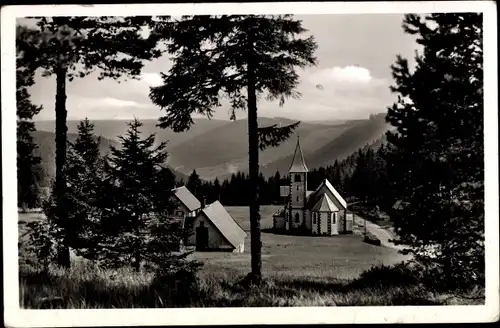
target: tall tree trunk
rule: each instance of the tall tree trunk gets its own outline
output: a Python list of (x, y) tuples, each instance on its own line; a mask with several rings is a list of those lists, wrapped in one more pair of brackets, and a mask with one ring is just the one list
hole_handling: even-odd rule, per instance
[(65, 195), (66, 183), (65, 171), (66, 157), (67, 129), (66, 90), (66, 85), (67, 69), (64, 67), (58, 67), (56, 71), (56, 101), (55, 105), (56, 121), (55, 127), (56, 161), (55, 195), (57, 210), (58, 223), (63, 229), (63, 239), (62, 244), (58, 245), (58, 265), (65, 267), (70, 267), (70, 258), (68, 232), (69, 225), (67, 221), (67, 216), (64, 199)]
[(134, 245), (134, 266), (133, 266), (136, 272), (140, 272), (141, 264), (140, 244), (141, 243), (140, 236), (140, 231), (138, 226), (140, 222), (139, 218), (136, 222), (136, 226), (135, 230), (136, 238)]
[(140, 272), (140, 266), (141, 258), (139, 250), (136, 247), (134, 257), (135, 257), (134, 261), (134, 268), (136, 272)]
[(259, 171), (259, 150), (258, 145), (259, 141), (258, 136), (257, 103), (255, 85), (254, 65), (253, 65), (250, 53), (248, 60), (248, 70), (247, 74), (248, 82), (248, 125), (249, 147), (249, 163), (250, 219), (251, 243), (251, 269), (252, 279), (254, 283), (260, 283), (262, 276), (261, 239), (259, 205), (259, 191), (258, 187)]

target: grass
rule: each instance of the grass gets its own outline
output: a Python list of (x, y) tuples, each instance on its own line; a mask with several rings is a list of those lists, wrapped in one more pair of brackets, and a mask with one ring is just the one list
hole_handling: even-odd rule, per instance
[[(103, 270), (82, 259), (74, 258), (72, 268), (68, 270), (53, 268), (47, 271), (41, 271), (29, 265), (22, 265), (20, 269), (20, 305), (24, 308), (153, 308), (178, 307), (274, 306), (327, 306), (481, 304), (485, 300), (464, 300), (434, 292), (425, 287), (407, 272), (392, 266), (406, 259), (394, 249), (366, 244), (360, 234), (326, 237), (288, 236), (268, 232), (272, 225), (272, 214), (277, 210), (277, 206), (262, 206), (262, 242), (263, 275), (267, 278), (262, 287), (243, 288), (239, 282), (250, 270), (249, 237), (247, 237), (244, 253), (236, 254), (222, 252), (194, 253), (192, 257), (205, 263), (198, 275), (197, 285), (187, 290), (180, 291), (157, 284), (150, 274), (138, 273), (126, 268), (118, 270)], [(228, 207), (228, 211), (244, 230), (249, 231), (248, 207)], [(24, 221), (42, 218), (38, 216), (21, 214), (19, 222), (20, 236), (26, 231)], [(26, 238), (26, 234), (20, 241), (22, 245)]]
[[(409, 258), (400, 254), (394, 249), (370, 245), (362, 241), (362, 228), (355, 226), (353, 235), (342, 235), (331, 237), (294, 236), (271, 233), (272, 223), (272, 214), (278, 210), (279, 206), (262, 206), (261, 211), (263, 274), (268, 275), (276, 274), (283, 277), (296, 278), (305, 277), (345, 279), (354, 279), (360, 274), (374, 265), (384, 264), (388, 265), (398, 263)], [(250, 271), (250, 247), (248, 211), (248, 207), (227, 207), (228, 211), (236, 221), (248, 234), (245, 244), (245, 252), (241, 254), (211, 252), (194, 254), (193, 258), (206, 262), (203, 274), (226, 272), (232, 275), (242, 275)]]
[[(239, 283), (241, 276), (224, 273), (220, 274), (210, 273), (201, 277), (196, 288), (182, 293), (176, 293), (170, 289), (154, 284), (151, 276), (143, 273), (137, 273), (127, 269), (117, 270), (101, 270), (83, 261), (77, 261), (70, 271), (52, 269), (45, 273), (24, 267), (20, 274), (20, 304), (22, 308), (63, 308), (68, 309), (125, 308), (211, 307), (265, 306), (350, 306), (419, 305), (480, 304), (479, 300), (459, 300), (455, 297), (432, 292), (418, 284), (402, 284), (378, 281), (369, 276), (350, 281), (327, 278), (292, 278), (275, 275), (268, 276), (262, 287), (243, 288)], [(47, 299), (57, 299), (61, 301), (56, 304), (46, 303)]]

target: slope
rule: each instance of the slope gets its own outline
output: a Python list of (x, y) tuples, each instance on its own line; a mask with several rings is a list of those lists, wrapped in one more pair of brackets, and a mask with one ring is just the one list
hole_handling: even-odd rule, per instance
[[(169, 165), (184, 173), (188, 173), (195, 169), (202, 178), (209, 179), (224, 176), (239, 171), (245, 171), (248, 166), (248, 133), (247, 120), (243, 119), (232, 122), (221, 127), (202, 134), (172, 148), (171, 152), (172, 156), (169, 160)], [(329, 125), (315, 124), (307, 122), (302, 122), (294, 135), (299, 135), (304, 148), (311, 152), (324, 145), (347, 129), (350, 124)], [(278, 147), (267, 149), (260, 153), (260, 163), (265, 164), (292, 153), (297, 139), (292, 137)], [(296, 122), (285, 118), (268, 118), (260, 117), (258, 126), (281, 125), (287, 125)]]
[[(148, 120), (140, 120), (143, 124), (141, 130), (144, 135), (155, 133), (158, 141), (169, 141), (169, 148), (177, 145), (199, 135), (222, 126), (229, 123), (229, 121), (220, 120), (194, 119), (194, 123), (190, 130), (180, 133), (176, 133), (170, 129), (161, 129), (155, 126), (159, 121), (150, 119)], [(124, 135), (128, 128), (126, 123), (131, 120), (90, 120), (94, 125), (95, 134), (111, 140), (117, 140), (119, 135)], [(55, 121), (35, 121), (37, 131), (55, 132)], [(68, 129), (68, 133), (77, 133), (78, 120), (71, 120), (67, 122)]]
[[(38, 147), (36, 154), (41, 157), (41, 164), (44, 174), (44, 179), (41, 185), (46, 187), (50, 186), (50, 181), (55, 175), (55, 136), (53, 132), (39, 131), (35, 131), (33, 134), (34, 141)], [(116, 141), (101, 137), (100, 150), (101, 155), (105, 155), (109, 152), (110, 146), (119, 147), (120, 144)], [(179, 182), (182, 178), (186, 182), (188, 177), (181, 173), (171, 169)], [(74, 142), (78, 135), (74, 133), (68, 133), (68, 139), (70, 142)]]
[[(382, 137), (389, 128), (389, 126), (385, 121), (385, 114), (372, 115), (368, 120), (356, 121), (339, 135), (330, 139), (330, 141), (312, 151), (302, 144), (302, 137), (301, 143), (307, 165), (311, 169), (332, 165), (336, 159), (340, 160), (345, 158), (360, 148)], [(282, 174), (288, 171), (293, 155), (292, 150), (288, 155), (277, 160), (271, 163), (261, 165), (261, 171), (265, 176), (269, 176), (273, 174), (278, 170)]]

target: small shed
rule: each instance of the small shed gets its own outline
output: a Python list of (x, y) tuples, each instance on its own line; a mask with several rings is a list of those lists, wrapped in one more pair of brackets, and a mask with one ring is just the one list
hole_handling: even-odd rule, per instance
[(246, 233), (234, 220), (219, 201), (215, 201), (201, 210), (194, 221), (193, 229), (193, 233), (190, 237), (190, 244), (195, 245), (197, 251), (219, 251), (244, 252), (244, 245)]

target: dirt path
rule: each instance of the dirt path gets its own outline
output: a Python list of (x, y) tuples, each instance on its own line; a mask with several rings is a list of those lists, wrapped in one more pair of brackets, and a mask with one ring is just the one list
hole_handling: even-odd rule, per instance
[[(366, 220), (366, 227), (367, 231), (371, 233), (379, 239), (380, 239), (382, 245), (388, 247), (400, 250), (404, 248), (404, 246), (396, 245), (389, 240), (396, 238), (395, 235), (391, 232), (368, 220)], [(354, 219), (356, 224), (362, 227), (364, 227), (365, 220), (357, 215), (354, 215)]]

